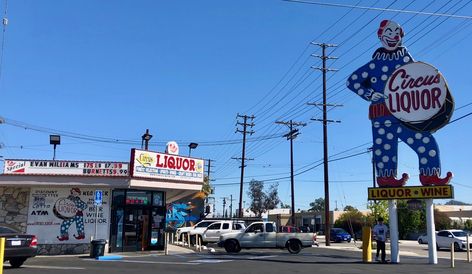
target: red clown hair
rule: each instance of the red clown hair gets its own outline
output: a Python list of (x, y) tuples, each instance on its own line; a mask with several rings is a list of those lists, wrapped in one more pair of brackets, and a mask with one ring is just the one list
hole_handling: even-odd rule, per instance
[[(389, 20), (385, 20), (381, 21), (379, 28), (377, 32), (378, 38), (381, 38), (383, 32), (385, 28), (391, 21)], [(404, 35), (403, 29), (404, 28), (400, 27), (400, 37), (403, 37)]]

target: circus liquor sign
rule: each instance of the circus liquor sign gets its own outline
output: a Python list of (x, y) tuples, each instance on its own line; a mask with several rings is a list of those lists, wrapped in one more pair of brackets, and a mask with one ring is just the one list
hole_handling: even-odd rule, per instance
[(170, 180), (185, 181), (202, 183), (204, 178), (203, 174), (204, 170), (204, 160), (200, 159), (185, 157), (170, 154), (132, 149), (130, 173), (132, 177), (141, 178), (163, 179)]
[(386, 104), (390, 113), (400, 120), (407, 126), (415, 130), (424, 131), (434, 131), (444, 126), (449, 120), (452, 115), (453, 105), (453, 101), (448, 89), (446, 81), (440, 72), (434, 66), (421, 62), (411, 62), (396, 69), (389, 78), (385, 86), (384, 93), (386, 97)]

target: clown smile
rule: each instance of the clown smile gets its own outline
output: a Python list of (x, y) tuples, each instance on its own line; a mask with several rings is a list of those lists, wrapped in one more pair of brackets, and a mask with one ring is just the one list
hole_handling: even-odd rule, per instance
[(390, 47), (394, 47), (398, 44), (399, 40), (397, 40), (393, 39), (393, 40), (386, 37), (385, 36), (384, 40), (388, 45)]

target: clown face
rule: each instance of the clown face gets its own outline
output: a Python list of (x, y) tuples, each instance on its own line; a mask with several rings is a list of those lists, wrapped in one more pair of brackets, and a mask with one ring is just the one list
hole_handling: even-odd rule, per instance
[(388, 50), (394, 50), (398, 47), (402, 45), (403, 30), (399, 24), (393, 21), (388, 20), (384, 20), (383, 22), (382, 20), (380, 27), (378, 31), (378, 36), (384, 48)]

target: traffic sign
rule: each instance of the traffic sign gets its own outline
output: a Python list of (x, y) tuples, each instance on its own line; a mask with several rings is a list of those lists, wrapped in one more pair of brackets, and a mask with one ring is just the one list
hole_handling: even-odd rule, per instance
[(95, 199), (94, 198), (95, 205), (99, 206), (102, 205), (103, 197), (103, 191), (101, 190), (96, 190), (94, 195)]

